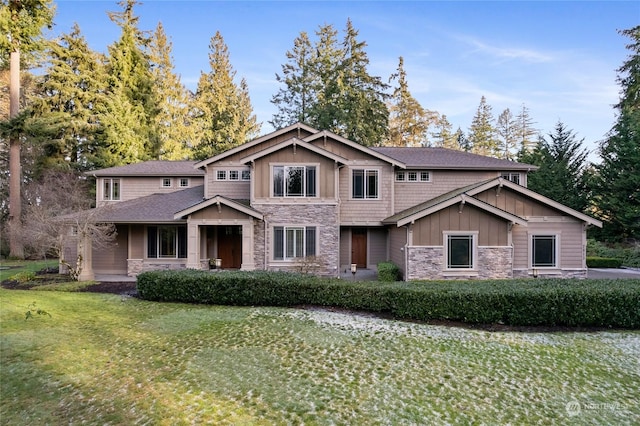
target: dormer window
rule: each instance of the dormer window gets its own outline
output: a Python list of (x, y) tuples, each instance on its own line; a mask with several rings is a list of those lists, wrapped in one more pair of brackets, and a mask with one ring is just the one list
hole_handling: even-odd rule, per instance
[(120, 200), (120, 179), (112, 178), (105, 178), (103, 182), (103, 200), (111, 201), (115, 201)]
[(272, 183), (273, 193), (273, 197), (316, 197), (316, 166), (274, 166)]

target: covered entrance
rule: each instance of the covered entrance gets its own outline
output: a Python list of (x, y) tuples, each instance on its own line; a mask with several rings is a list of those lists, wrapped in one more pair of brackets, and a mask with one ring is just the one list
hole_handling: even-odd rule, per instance
[(358, 268), (367, 268), (367, 228), (353, 228), (351, 232), (352, 236), (351, 253), (351, 263), (355, 263)]
[(242, 262), (242, 226), (239, 226), (216, 226), (217, 236), (217, 255), (216, 257), (221, 259), (223, 269), (240, 269)]

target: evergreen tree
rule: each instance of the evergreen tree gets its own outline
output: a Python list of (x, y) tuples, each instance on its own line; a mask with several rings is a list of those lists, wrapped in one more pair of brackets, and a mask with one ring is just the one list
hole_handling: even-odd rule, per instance
[(156, 122), (158, 108), (150, 59), (147, 53), (150, 41), (148, 37), (137, 27), (139, 18), (134, 14), (133, 8), (137, 4), (137, 0), (124, 0), (119, 3), (123, 8), (123, 12), (109, 12), (109, 18), (121, 28), (120, 38), (108, 48), (108, 94), (107, 101), (101, 113), (100, 151), (97, 156), (97, 162), (100, 167), (105, 167), (131, 163), (159, 157), (160, 142)]
[(166, 36), (163, 26), (159, 22), (151, 40), (150, 49), (150, 55), (153, 66), (152, 73), (158, 106), (158, 112), (155, 118), (155, 125), (157, 126), (160, 143), (160, 158), (166, 160), (181, 160), (190, 158), (192, 154), (191, 148), (195, 137), (190, 121), (190, 98), (188, 90), (183, 86), (178, 75), (174, 74), (174, 68), (172, 55), (172, 44)]
[(338, 44), (338, 31), (331, 25), (323, 25), (315, 32), (318, 39), (315, 45), (316, 57), (311, 64), (314, 75), (314, 93), (315, 102), (310, 110), (310, 114), (308, 124), (319, 129), (328, 130), (341, 135), (342, 118), (344, 114), (341, 110), (341, 99), (343, 95), (342, 66), (345, 54)]
[(631, 43), (626, 46), (632, 53), (619, 69), (617, 80), (621, 87), (621, 95), (619, 103), (615, 107), (618, 112), (616, 122), (605, 140), (601, 143), (600, 154), (602, 161), (597, 167), (596, 204), (600, 217), (606, 221), (603, 232), (606, 237), (611, 240), (640, 239), (640, 25), (620, 32), (621, 34), (631, 39)]
[(62, 35), (60, 39), (49, 43), (49, 66), (39, 84), (38, 97), (33, 99), (34, 124), (45, 129), (46, 138), (42, 144), (42, 154), (39, 159), (37, 169), (41, 170), (49, 168), (58, 168), (80, 170), (91, 169), (95, 149), (94, 140), (100, 121), (97, 114), (97, 106), (105, 102), (106, 75), (98, 55), (90, 49), (78, 26), (74, 25), (71, 33)]
[(211, 39), (209, 59), (211, 69), (209, 73), (202, 73), (199, 81), (194, 103), (195, 107), (193, 121), (198, 133), (199, 140), (195, 146), (195, 158), (204, 159), (215, 155), (243, 143), (257, 135), (260, 127), (253, 113), (246, 83), (243, 78), (239, 87), (234, 82), (235, 72), (230, 64), (228, 48), (221, 35), (218, 31)]
[[(9, 56), (10, 80), (9, 120), (17, 119), (20, 107), (20, 82), (21, 62), (28, 63), (31, 58), (42, 50), (41, 43), (42, 39), (41, 34), (43, 28), (52, 24), (54, 7), (51, 0), (33, 0), (28, 2), (17, 0), (2, 0), (0, 10), (0, 62), (6, 66), (8, 52)], [(21, 240), (22, 228), (21, 171), (21, 132), (15, 132), (8, 136), (9, 142), (9, 226), (10, 256), (18, 258), (24, 258), (24, 245)]]
[(459, 126), (456, 132), (455, 136), (459, 149), (465, 152), (471, 152), (472, 148), (472, 147), (471, 143), (469, 139), (461, 129)]
[(457, 132), (452, 132), (452, 126), (445, 115), (441, 115), (436, 122), (435, 126), (435, 130), (432, 134), (434, 141), (434, 146), (444, 148), (456, 150), (460, 150), (460, 146), (458, 140), (458, 133), (462, 131), (459, 128)]
[(506, 159), (513, 160), (516, 155), (518, 139), (518, 135), (517, 122), (514, 118), (510, 110), (507, 108), (499, 115), (496, 125), (496, 131), (498, 138), (498, 143), (499, 157)]
[(344, 60), (341, 69), (342, 94), (339, 98), (340, 102), (338, 112), (342, 122), (339, 124), (340, 134), (351, 140), (366, 146), (379, 146), (387, 139), (389, 114), (386, 104), (388, 85), (382, 82), (380, 77), (370, 75), (368, 71), (369, 60), (365, 50), (366, 42), (357, 40), (358, 33), (349, 18), (346, 26), (343, 44)]
[(541, 137), (533, 152), (525, 152), (520, 156), (519, 161), (539, 166), (539, 169), (528, 174), (527, 185), (530, 189), (583, 213), (588, 207), (588, 192), (586, 172), (588, 151), (582, 147), (584, 139), (578, 141), (572, 130), (567, 129), (563, 122), (558, 122), (555, 127), (554, 132), (548, 135), (550, 140)]
[(491, 156), (497, 156), (498, 152), (498, 145), (496, 137), (496, 130), (494, 126), (494, 120), (491, 106), (486, 102), (486, 98), (482, 96), (476, 113), (473, 118), (472, 123), (469, 129), (469, 135), (468, 137), (472, 152), (480, 155)]
[(310, 40), (306, 32), (302, 32), (294, 41), (294, 46), (292, 50), (286, 52), (288, 63), (282, 65), (282, 75), (276, 74), (276, 79), (279, 83), (283, 83), (285, 87), (280, 89), (272, 98), (271, 102), (278, 107), (278, 111), (269, 122), (276, 130), (299, 122), (310, 123), (311, 117), (311, 110), (316, 101), (315, 94), (315, 87), (317, 87), (317, 77), (313, 71), (314, 56)]
[(519, 145), (519, 150), (523, 152), (531, 152), (535, 147), (539, 138), (539, 131), (533, 127), (535, 124), (529, 114), (529, 109), (523, 104), (521, 109), (516, 117), (516, 122), (517, 142)]
[[(408, 88), (408, 84), (404, 67), (404, 60), (400, 56), (397, 72), (391, 76), (390, 81), (398, 80), (395, 88), (388, 105), (389, 113), (389, 137), (385, 144), (388, 146), (423, 146), (427, 145), (429, 128), (432, 124), (443, 125), (445, 122), (438, 122), (437, 113), (425, 110), (415, 98), (411, 94)], [(439, 134), (440, 139), (446, 139), (447, 134)], [(447, 132), (446, 128), (439, 127), (440, 132)], [(449, 125), (449, 137), (450, 135), (450, 123)]]

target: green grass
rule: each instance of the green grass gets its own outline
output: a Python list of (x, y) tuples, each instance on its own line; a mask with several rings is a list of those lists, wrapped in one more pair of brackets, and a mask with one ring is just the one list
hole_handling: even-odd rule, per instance
[[(397, 321), (324, 310), (207, 306), (147, 302), (113, 295), (0, 290), (0, 417), (2, 424), (320, 424), (620, 424), (632, 424), (640, 415), (640, 331), (562, 333), (489, 332)], [(25, 313), (32, 303), (49, 313), (25, 320)], [(577, 403), (582, 408), (576, 416), (570, 409)]]
[(55, 260), (26, 261), (24, 260), (4, 260), (0, 260), (0, 282), (5, 280), (19, 273), (28, 271), (33, 272), (37, 272), (48, 267), (57, 267), (59, 261)]

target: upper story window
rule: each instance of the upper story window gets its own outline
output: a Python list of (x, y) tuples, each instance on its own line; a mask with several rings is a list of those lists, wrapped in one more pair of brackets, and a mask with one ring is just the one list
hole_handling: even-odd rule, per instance
[(218, 170), (216, 173), (216, 180), (226, 180), (227, 178), (227, 171), (225, 170)]
[(244, 181), (248, 181), (251, 179), (251, 175), (250, 170), (242, 170), (241, 175), (241, 179)]
[(396, 171), (396, 181), (401, 182), (430, 182), (430, 171)]
[(179, 186), (182, 187), (189, 187), (189, 179), (187, 178), (180, 178), (179, 182)]
[(316, 184), (316, 166), (273, 166), (273, 197), (317, 197)]
[(172, 182), (171, 178), (163, 178), (162, 181), (162, 187), (165, 188), (169, 188), (172, 186)]
[(379, 174), (378, 170), (362, 169), (354, 169), (352, 172), (352, 198), (357, 199), (379, 199)]
[(120, 200), (120, 179), (114, 178), (105, 178), (103, 182), (103, 200), (108, 200), (115, 201)]
[(230, 170), (229, 173), (229, 179), (232, 180), (239, 180), (239, 171), (237, 170)]
[(520, 185), (521, 177), (520, 173), (505, 172), (503, 173), (502, 173), (501, 177), (514, 183)]
[(557, 243), (558, 239), (556, 235), (531, 235), (531, 251), (532, 255), (531, 262), (531, 266), (535, 268), (556, 268), (558, 263), (557, 258)]

